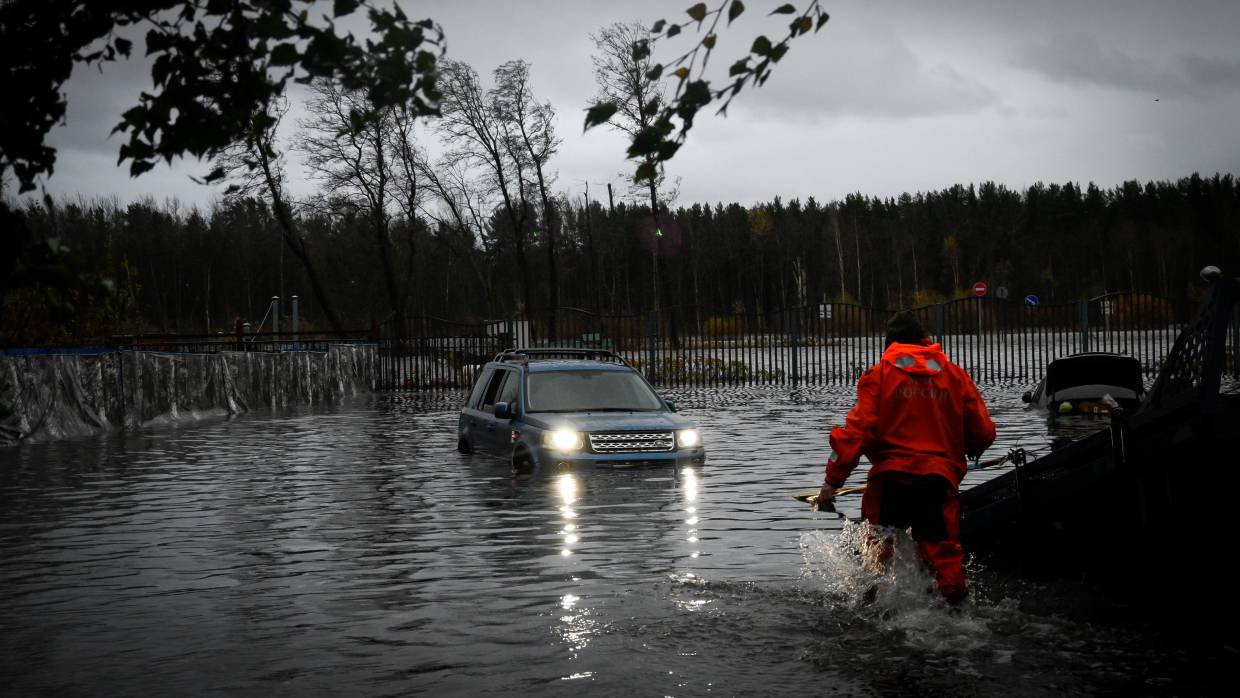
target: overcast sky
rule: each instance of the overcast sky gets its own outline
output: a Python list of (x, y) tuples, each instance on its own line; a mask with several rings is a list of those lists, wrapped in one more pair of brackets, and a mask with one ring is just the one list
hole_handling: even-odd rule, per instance
[[(1240, 0), (1064, 0), (947, 0), (822, 0), (832, 19), (820, 33), (797, 39), (764, 88), (741, 93), (726, 118), (703, 116), (667, 172), (680, 180), (678, 204), (722, 201), (749, 204), (774, 197), (833, 200), (855, 191), (885, 197), (992, 179), (1019, 189), (1035, 182), (1095, 182), (1107, 188), (1126, 180), (1175, 179), (1190, 174), (1240, 171)], [(590, 33), (614, 21), (682, 19), (690, 1), (453, 0), (449, 2), (401, 2), (411, 18), (430, 17), (443, 25), (449, 57), (468, 62), (486, 78), (499, 63), (519, 57), (530, 62), (534, 94), (554, 104), (563, 145), (553, 165), (558, 172), (557, 188), (579, 197), (587, 180), (595, 197), (609, 181), (625, 191), (624, 140), (601, 127), (582, 135), (583, 110), (595, 94)], [(206, 172), (206, 165), (188, 161), (132, 179), (115, 164), (121, 137), (107, 135), (141, 89), (151, 89), (146, 65), (136, 62), (77, 71), (68, 85), (68, 122), (50, 138), (59, 151), (55, 175), (46, 185), (55, 196), (176, 197), (187, 204), (208, 205), (221, 189), (195, 185), (187, 176)], [(748, 0), (749, 11), (721, 36), (713, 62), (720, 70), (741, 56), (757, 34), (781, 35), (787, 19), (763, 17), (776, 3)], [(314, 190), (295, 159), (289, 164), (295, 192), (305, 195)]]

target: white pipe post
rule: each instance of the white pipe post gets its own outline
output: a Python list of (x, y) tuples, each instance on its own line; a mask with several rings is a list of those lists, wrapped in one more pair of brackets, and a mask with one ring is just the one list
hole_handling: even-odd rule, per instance
[(279, 341), (280, 305), (280, 297), (277, 295), (273, 295), (271, 303), (272, 303), (271, 311), (273, 319), (272, 322), (272, 339), (274, 343)]

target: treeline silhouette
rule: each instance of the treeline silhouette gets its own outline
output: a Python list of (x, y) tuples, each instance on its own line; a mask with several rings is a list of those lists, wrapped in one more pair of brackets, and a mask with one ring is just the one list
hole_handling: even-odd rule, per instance
[[(884, 308), (914, 307), (966, 295), (975, 281), (1006, 288), (1015, 300), (1032, 293), (1050, 304), (1121, 290), (1144, 291), (1171, 297), (1200, 296), (1199, 268), (1211, 263), (1232, 274), (1240, 267), (1240, 191), (1232, 174), (1194, 175), (1174, 181), (1126, 182), (1111, 189), (1073, 184), (1036, 184), (1021, 192), (992, 182), (887, 198), (853, 195), (828, 203), (779, 199), (747, 208), (737, 203), (678, 207), (654, 217), (646, 205), (560, 194), (550, 207), (532, 207), (525, 219), (531, 309), (522, 306), (510, 218), (494, 210), (478, 236), (418, 218), (393, 220), (389, 248), (397, 268), (411, 272), (406, 312), (468, 322), (544, 312), (550, 297), (545, 217), (554, 216), (559, 305), (612, 314), (636, 314), (656, 307), (695, 306), (699, 318), (763, 312), (826, 301), (853, 302)], [(2, 343), (13, 346), (141, 332), (194, 334), (231, 332), (240, 319), (259, 326), (272, 296), (300, 295), (303, 328), (327, 326), (309, 294), (303, 268), (287, 251), (269, 206), (258, 199), (221, 199), (205, 211), (170, 202), (66, 201), (28, 204), (22, 212), (30, 226), (56, 247), (73, 249), (74, 273), (105, 279), (104, 292), (87, 292), (72, 284), (14, 289), (4, 297)], [(377, 244), (360, 215), (304, 207), (297, 214), (307, 247), (345, 324), (360, 329), (387, 319), (393, 303), (378, 279)]]

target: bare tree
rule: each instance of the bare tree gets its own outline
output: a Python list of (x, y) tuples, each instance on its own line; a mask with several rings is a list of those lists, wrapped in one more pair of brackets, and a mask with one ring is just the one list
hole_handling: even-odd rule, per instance
[(492, 191), (502, 199), (502, 206), (512, 232), (519, 277), (521, 309), (527, 312), (532, 307), (529, 271), (526, 254), (529, 207), (527, 197), (526, 160), (512, 158), (513, 146), (507, 141), (502, 117), (496, 111), (496, 101), (482, 89), (476, 72), (467, 64), (457, 61), (444, 61), (440, 75), (441, 115), (436, 127), (449, 146), (448, 161), (459, 161), (481, 168)]
[[(345, 207), (365, 221), (381, 271), (397, 338), (405, 338), (405, 316), (412, 276), (416, 217), (407, 214), (405, 228), (406, 262), (402, 274), (397, 271), (400, 254), (393, 240), (393, 213), (415, 211), (419, 192), (417, 172), (414, 163), (404, 161), (414, 150), (411, 118), (396, 107), (378, 107), (365, 93), (345, 89), (332, 81), (315, 81), (307, 108), (309, 117), (301, 122), (302, 131), (299, 146), (308, 168), (321, 183), (335, 207)], [(376, 115), (368, 121), (361, 122), (358, 115), (369, 112)]]
[(548, 162), (556, 153), (561, 142), (554, 132), (554, 110), (549, 102), (540, 103), (535, 100), (529, 84), (529, 64), (521, 59), (503, 63), (494, 73), (496, 84), (493, 94), (493, 102), (503, 130), (506, 149), (514, 161), (525, 161), (534, 174), (542, 207), (542, 226), (547, 235), (548, 280), (549, 288), (548, 302), (552, 336), (555, 336), (555, 321), (559, 300), (558, 294), (559, 280), (556, 256), (557, 238), (560, 222), (549, 189), (555, 176), (547, 171)]
[(276, 133), (280, 122), (288, 108), (287, 101), (268, 104), (266, 110), (249, 120), (242, 138), (223, 150), (214, 165), (232, 182), (228, 189), (229, 196), (238, 197), (255, 196), (268, 198), (282, 238), (289, 249), (303, 265), (317, 303), (334, 330), (342, 331), (343, 327), (319, 275), (311, 260), (304, 237), (298, 227), (286, 195), (282, 153), (277, 148)]
[(424, 154), (419, 154), (416, 163), (430, 198), (438, 202), (440, 207), (421, 204), (418, 211), (437, 225), (437, 234), (451, 252), (466, 261), (473, 274), (481, 296), (486, 300), (488, 316), (495, 317), (492, 274), (493, 266), (485, 263), (492, 254), (492, 245), (483, 222), (482, 212), (486, 205), (479, 184), (470, 177), (468, 164), (461, 160), (447, 157), (434, 166), (427, 161)]

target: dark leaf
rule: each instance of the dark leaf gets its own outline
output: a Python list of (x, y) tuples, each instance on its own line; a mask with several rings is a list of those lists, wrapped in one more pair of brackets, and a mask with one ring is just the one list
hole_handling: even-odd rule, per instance
[(130, 171), (131, 177), (137, 177), (145, 172), (150, 170), (154, 167), (154, 163), (148, 160), (133, 160), (130, 167)]
[(770, 15), (779, 14), (792, 14), (796, 12), (795, 6), (790, 3), (785, 3), (787, 4), (782, 5), (771, 12)]
[(130, 51), (132, 46), (132, 42), (126, 39), (118, 38), (115, 41), (116, 50), (126, 57), (130, 56)]
[(294, 65), (298, 60), (298, 53), (294, 44), (288, 43), (282, 43), (274, 47), (270, 54), (270, 63), (275, 66)]
[(761, 56), (765, 56), (769, 54), (771, 50), (771, 43), (768, 38), (763, 35), (758, 37), (755, 39), (751, 48), (751, 52)]
[(590, 107), (587, 111), (583, 132), (597, 125), (605, 123), (614, 115), (618, 108), (615, 103), (607, 102), (600, 102)]
[(748, 72), (749, 68), (748, 64), (749, 60), (748, 58), (744, 58), (739, 60), (732, 65), (729, 70), (729, 75), (734, 76)]
[(169, 73), (171, 60), (169, 54), (161, 54), (153, 63), (151, 72), (153, 84), (157, 86), (163, 86)]
[(660, 19), (655, 22), (650, 29), (650, 33), (657, 34), (661, 32), (666, 25), (666, 20)]
[[(650, 56), (650, 51), (649, 42), (643, 39), (634, 43), (632, 50), (632, 57), (635, 62), (639, 62)], [(669, 37), (671, 34), (669, 29), (669, 31)]]
[(778, 62), (788, 50), (789, 46), (785, 43), (781, 43), (772, 49), (770, 58), (772, 62)]
[(813, 21), (808, 17), (803, 17), (794, 21), (792, 25), (792, 29), (794, 34), (798, 32), (802, 34), (808, 33), (813, 28)]
[(666, 161), (671, 159), (682, 145), (674, 141), (666, 141), (661, 143), (657, 151), (657, 158), (661, 161)]
[(666, 34), (667, 37), (673, 37), (680, 33), (681, 29), (680, 25), (673, 24), (669, 27)]
[(638, 132), (633, 138), (628, 151), (628, 157), (644, 157), (656, 152), (664, 140), (664, 136), (657, 127), (650, 127)]
[(148, 55), (166, 50), (171, 44), (171, 39), (167, 34), (155, 29), (151, 29), (146, 35), (147, 56)]
[[(226, 175), (225, 167), (219, 166), (211, 170), (208, 174), (203, 177), (190, 177), (196, 184), (208, 184), (223, 179)], [(227, 194), (231, 193), (237, 185), (231, 185), (225, 193)]]
[(657, 80), (662, 76), (663, 64), (657, 64), (647, 71), (646, 76), (647, 79), (652, 81)]
[(828, 13), (823, 12), (818, 15), (817, 24), (815, 28), (815, 33), (819, 30), (826, 24), (830, 17)]
[(653, 163), (647, 162), (641, 164), (637, 169), (634, 178), (635, 183), (639, 183), (645, 181), (651, 181), (656, 179), (657, 173), (656, 167)]
[(728, 15), (728, 20), (729, 26), (736, 17), (742, 14), (745, 8), (741, 0), (733, 0), (729, 8)]
[(706, 3), (700, 2), (689, 8), (686, 12), (693, 20), (700, 22), (704, 19), (707, 11)]
[(679, 79), (684, 80), (689, 76), (689, 68), (682, 66), (672, 73)]
[(713, 49), (716, 43), (717, 38), (715, 34), (708, 34), (702, 41), (702, 45), (709, 50)]
[(359, 0), (334, 0), (333, 12), (335, 17), (338, 17), (350, 14), (356, 10), (359, 4)]

